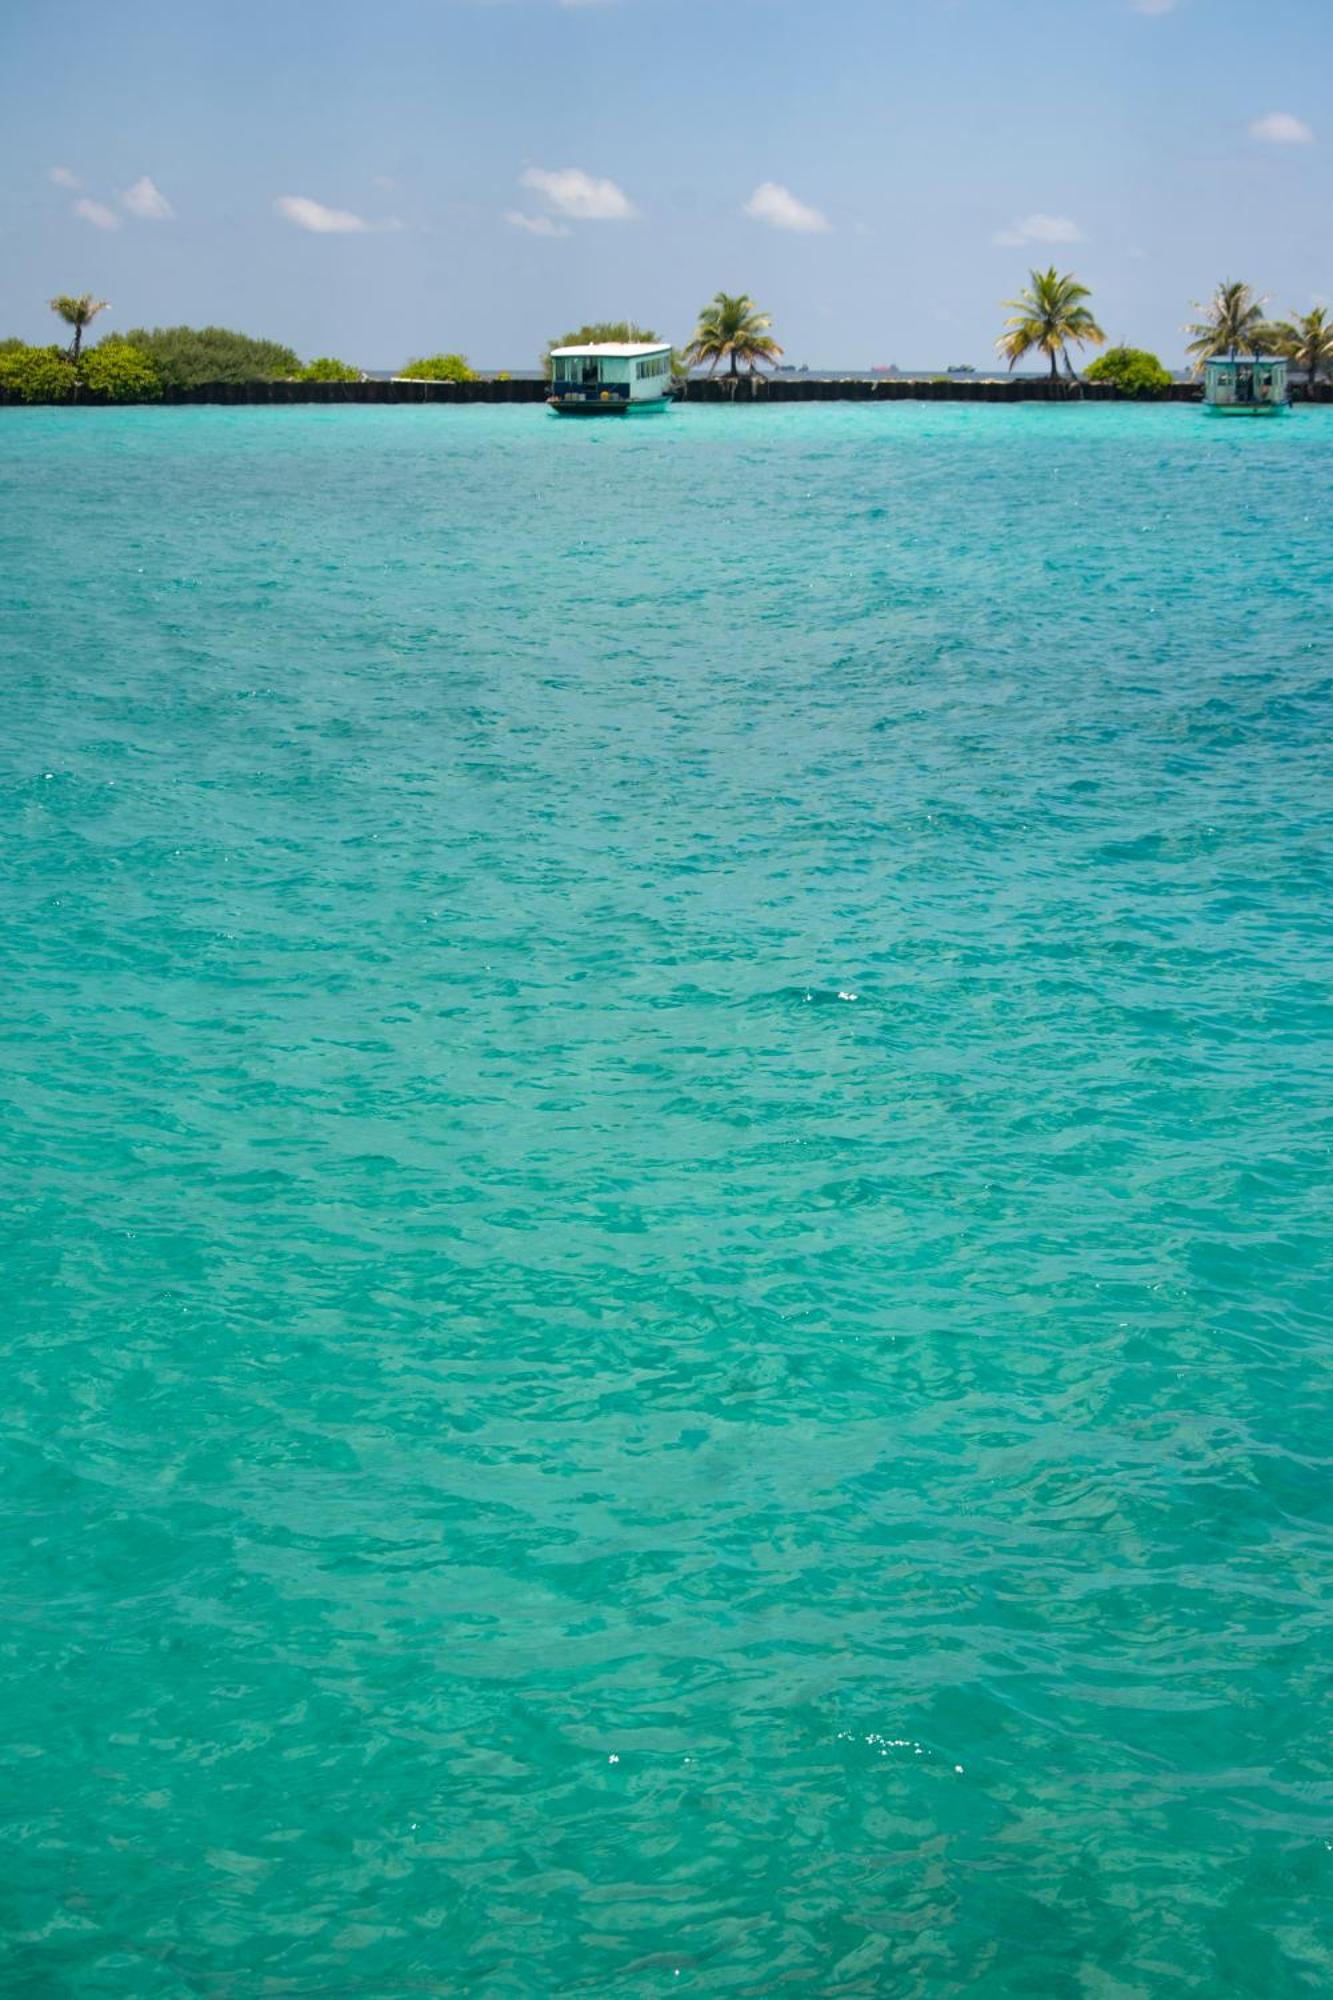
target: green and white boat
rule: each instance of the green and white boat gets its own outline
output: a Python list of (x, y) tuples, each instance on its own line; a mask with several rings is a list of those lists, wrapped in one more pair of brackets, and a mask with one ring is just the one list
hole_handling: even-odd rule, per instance
[(551, 379), (547, 397), (548, 406), (559, 414), (623, 414), (665, 409), (672, 393), (671, 350), (669, 342), (644, 343), (601, 343), (553, 348), (550, 355)]
[(1285, 413), (1290, 406), (1288, 361), (1284, 358), (1251, 355), (1239, 357), (1213, 357), (1205, 362), (1204, 406), (1212, 414), (1227, 415), (1271, 416)]

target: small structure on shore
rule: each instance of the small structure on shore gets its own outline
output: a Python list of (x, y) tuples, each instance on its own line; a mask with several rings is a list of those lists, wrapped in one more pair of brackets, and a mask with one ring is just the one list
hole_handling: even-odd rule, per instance
[(1204, 405), (1211, 412), (1217, 414), (1275, 415), (1287, 411), (1290, 401), (1288, 363), (1283, 357), (1252, 356), (1212, 357), (1205, 362)]
[(556, 347), (550, 353), (551, 377), (547, 399), (550, 409), (562, 414), (616, 414), (665, 409), (672, 392), (671, 346), (664, 342), (625, 342)]

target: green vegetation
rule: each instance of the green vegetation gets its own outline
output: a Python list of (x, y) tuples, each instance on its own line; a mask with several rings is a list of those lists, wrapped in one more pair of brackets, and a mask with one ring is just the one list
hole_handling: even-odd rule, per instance
[(90, 292), (80, 295), (58, 295), (50, 300), (50, 309), (73, 329), (73, 338), (69, 353), (70, 360), (77, 365), (80, 357), (84, 332), (98, 314), (107, 308), (107, 302), (96, 300)]
[(736, 378), (743, 367), (752, 377), (761, 365), (774, 365), (783, 350), (769, 332), (771, 317), (760, 311), (748, 295), (730, 295), (719, 291), (701, 313), (694, 334), (682, 357), (687, 366), (707, 364), (712, 375), (725, 360), (729, 377)]
[(1302, 315), (1293, 315), (1292, 320), (1273, 323), (1265, 330), (1276, 354), (1287, 358), (1304, 373), (1311, 390), (1315, 387), (1322, 372), (1333, 372), (1333, 326), (1327, 308), (1319, 306)]
[[(560, 335), (549, 343), (543, 357), (543, 371), (549, 380), (551, 372), (550, 351), (557, 347), (604, 344), (654, 343), (663, 338), (658, 333), (631, 320), (615, 322), (593, 322)], [(670, 364), (673, 377), (680, 381), (688, 372), (688, 363), (673, 346)]]
[(1184, 328), (1192, 337), (1185, 350), (1193, 359), (1196, 373), (1207, 359), (1223, 356), (1234, 359), (1240, 354), (1262, 355), (1270, 345), (1270, 331), (1264, 317), (1265, 300), (1257, 298), (1249, 285), (1238, 281), (1223, 281), (1207, 305), (1195, 301), (1195, 309), (1204, 317)]
[(50, 305), (75, 331), (70, 349), (38, 348), (11, 341), (0, 343), (0, 390), (26, 402), (61, 402), (75, 399), (84, 388), (97, 401), (132, 402), (158, 399), (165, 389), (190, 388), (212, 383), (279, 379), (295, 376), (301, 366), (295, 354), (284, 346), (218, 328), (137, 329), (84, 350), (83, 334), (106, 303), (87, 294), (56, 297)]
[(20, 343), (8, 344), (0, 356), (0, 392), (29, 404), (65, 402), (73, 397), (77, 387), (77, 378), (74, 366), (65, 350), (55, 345), (39, 348)]
[(657, 341), (660, 337), (655, 331), (640, 326), (630, 319), (616, 322), (599, 322), (589, 323), (558, 336), (548, 344), (547, 356), (552, 348), (576, 345), (626, 343), (648, 343)]
[(615, 322), (592, 322), (560, 335), (549, 342), (543, 358), (543, 371), (549, 380), (551, 372), (550, 352), (557, 347), (623, 343), (645, 343), (657, 341), (660, 337), (655, 331), (640, 326), (631, 319)]
[(188, 389), (216, 383), (240, 383), (293, 378), (299, 374), (301, 363), (293, 351), (282, 344), (217, 327), (194, 328), (178, 327), (130, 330), (123, 338), (150, 357), (157, 369), (165, 389)]
[[(35, 346), (14, 337), (0, 339), (0, 402), (59, 403), (73, 401), (144, 402), (174, 391), (275, 381), (359, 383), (365, 373), (336, 357), (320, 356), (303, 365), (289, 346), (220, 327), (137, 328), (84, 348), (84, 334), (107, 303), (85, 293), (55, 296), (49, 306), (73, 331), (69, 346)], [(1333, 310), (1322, 305), (1271, 323), (1265, 316), (1265, 303), (1248, 284), (1228, 280), (1220, 286), (1185, 331), (1196, 374), (1209, 358), (1281, 354), (1314, 390), (1322, 378), (1333, 378)], [(1011, 370), (1034, 349), (1048, 358), (1051, 382), (1059, 381), (1061, 366), (1077, 381), (1069, 348), (1107, 341), (1089, 306), (1090, 292), (1074, 275), (1051, 268), (1029, 272), (1030, 282), (1006, 306), (1010, 316), (996, 345)], [(783, 351), (771, 333), (771, 320), (748, 295), (719, 292), (701, 312), (690, 344), (670, 356), (678, 394), (684, 394), (690, 368), (702, 366), (734, 383), (776, 363)], [(1150, 398), (1167, 393), (1173, 378), (1155, 353), (1119, 344), (1108, 349), (1085, 373), (1089, 383), (1111, 385), (1127, 397)], [(543, 357), (547, 374), (553, 347), (658, 342), (657, 332), (627, 319), (587, 323), (552, 340)], [(481, 379), (461, 353), (443, 353), (412, 360), (399, 372), (403, 380), (472, 383)], [(975, 370), (959, 368), (934, 379), (942, 383)], [(509, 382), (507, 370), (494, 379)]]
[(112, 336), (86, 352), (77, 371), (81, 386), (97, 398), (111, 402), (145, 402), (160, 398), (163, 386), (161, 376), (152, 358), (124, 339)]
[(77, 365), (67, 351), (55, 345), (40, 348), (8, 341), (0, 345), (0, 390), (27, 403), (59, 403), (75, 400), (85, 392), (96, 401), (136, 403), (158, 399), (162, 392), (161, 378), (150, 360), (126, 341), (114, 337), (82, 352)]
[(1105, 383), (1113, 386), (1127, 397), (1148, 397), (1159, 394), (1170, 387), (1172, 378), (1157, 356), (1148, 351), (1126, 346), (1116, 346), (1109, 349), (1086, 370), (1086, 380), (1091, 383)]
[(463, 355), (454, 353), (413, 360), (399, 371), (399, 379), (454, 382), (472, 382), (479, 379)]
[(360, 382), (363, 372), (342, 361), (331, 357), (320, 357), (302, 366), (296, 379), (308, 382)]
[(1068, 351), (1070, 345), (1104, 344), (1106, 337), (1085, 302), (1092, 294), (1071, 274), (1058, 274), (1053, 265), (1045, 271), (1031, 270), (1030, 283), (1016, 298), (1005, 302), (1011, 316), (997, 344), (997, 350), (1008, 362), (1010, 370), (1034, 348), (1049, 356), (1051, 382), (1057, 381), (1061, 358), (1071, 376), (1075, 373)]

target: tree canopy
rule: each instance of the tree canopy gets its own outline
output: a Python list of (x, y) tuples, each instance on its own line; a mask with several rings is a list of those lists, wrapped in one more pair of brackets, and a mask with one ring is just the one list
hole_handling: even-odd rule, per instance
[(632, 343), (650, 343), (661, 339), (656, 332), (628, 319), (614, 322), (592, 322), (562, 334), (549, 341), (543, 357), (544, 372), (549, 376), (551, 351), (559, 347), (603, 344)]
[(1333, 322), (1326, 307), (1316, 306), (1303, 315), (1293, 315), (1292, 320), (1275, 322), (1268, 327), (1267, 334), (1275, 352), (1287, 358), (1298, 368), (1304, 371), (1311, 388), (1316, 384), (1321, 373), (1333, 372)]
[(91, 292), (80, 295), (58, 295), (50, 300), (50, 309), (74, 330), (70, 353), (71, 359), (77, 362), (80, 355), (83, 333), (98, 314), (107, 309), (108, 301), (95, 299)]
[(299, 372), (298, 380), (312, 382), (359, 382), (362, 378), (362, 371), (338, 359), (331, 357), (319, 357), (305, 364)]
[(138, 402), (156, 400), (162, 395), (162, 378), (152, 357), (122, 338), (112, 336), (85, 352), (77, 368), (81, 387), (98, 399), (113, 402)]
[(1061, 358), (1073, 374), (1069, 345), (1104, 344), (1106, 337), (1086, 303), (1091, 291), (1071, 274), (1059, 274), (1053, 265), (1044, 271), (1032, 269), (1029, 283), (1015, 299), (1004, 302), (1011, 315), (996, 345), (998, 351), (1008, 362), (1010, 370), (1031, 351), (1037, 350), (1049, 357), (1051, 381), (1057, 381)]
[(1264, 353), (1271, 346), (1270, 333), (1264, 314), (1265, 300), (1256, 296), (1251, 286), (1240, 281), (1228, 280), (1220, 284), (1208, 303), (1195, 302), (1195, 310), (1204, 317), (1187, 325), (1185, 331), (1192, 336), (1185, 351), (1192, 357), (1196, 371), (1210, 358)]
[(716, 373), (719, 364), (726, 362), (728, 375), (735, 378), (742, 370), (753, 375), (761, 365), (775, 365), (783, 350), (770, 334), (771, 316), (760, 311), (748, 294), (730, 295), (720, 291), (701, 312), (695, 332), (682, 357), (688, 366), (708, 363), (710, 373)]
[(44, 404), (68, 401), (74, 396), (78, 380), (73, 363), (65, 349), (55, 345), (36, 347), (17, 342), (0, 353), (0, 389), (6, 397), (32, 404)]
[(299, 374), (301, 364), (294, 351), (279, 342), (249, 336), (223, 327), (176, 327), (130, 330), (123, 339), (149, 356), (158, 369), (163, 385), (169, 389), (188, 389), (214, 383), (235, 383), (289, 379)]
[(1148, 351), (1122, 345), (1107, 349), (1086, 371), (1087, 382), (1111, 384), (1126, 396), (1143, 397), (1159, 394), (1170, 387), (1172, 378), (1157, 356)]
[(97, 402), (134, 403), (156, 400), (162, 393), (161, 377), (149, 357), (122, 339), (113, 337), (83, 351), (78, 359), (60, 346), (33, 347), (20, 342), (0, 342), (0, 390), (10, 399), (42, 404), (61, 403), (86, 397)]
[(455, 353), (437, 355), (411, 361), (399, 371), (400, 379), (455, 382), (472, 382), (479, 378), (469, 366), (465, 356)]

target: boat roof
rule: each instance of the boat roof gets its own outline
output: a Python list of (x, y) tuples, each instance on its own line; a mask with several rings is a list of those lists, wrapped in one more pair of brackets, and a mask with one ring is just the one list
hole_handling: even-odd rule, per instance
[(666, 341), (624, 342), (596, 343), (554, 347), (550, 350), (551, 356), (572, 357), (582, 357), (633, 358), (670, 351), (670, 343)]

